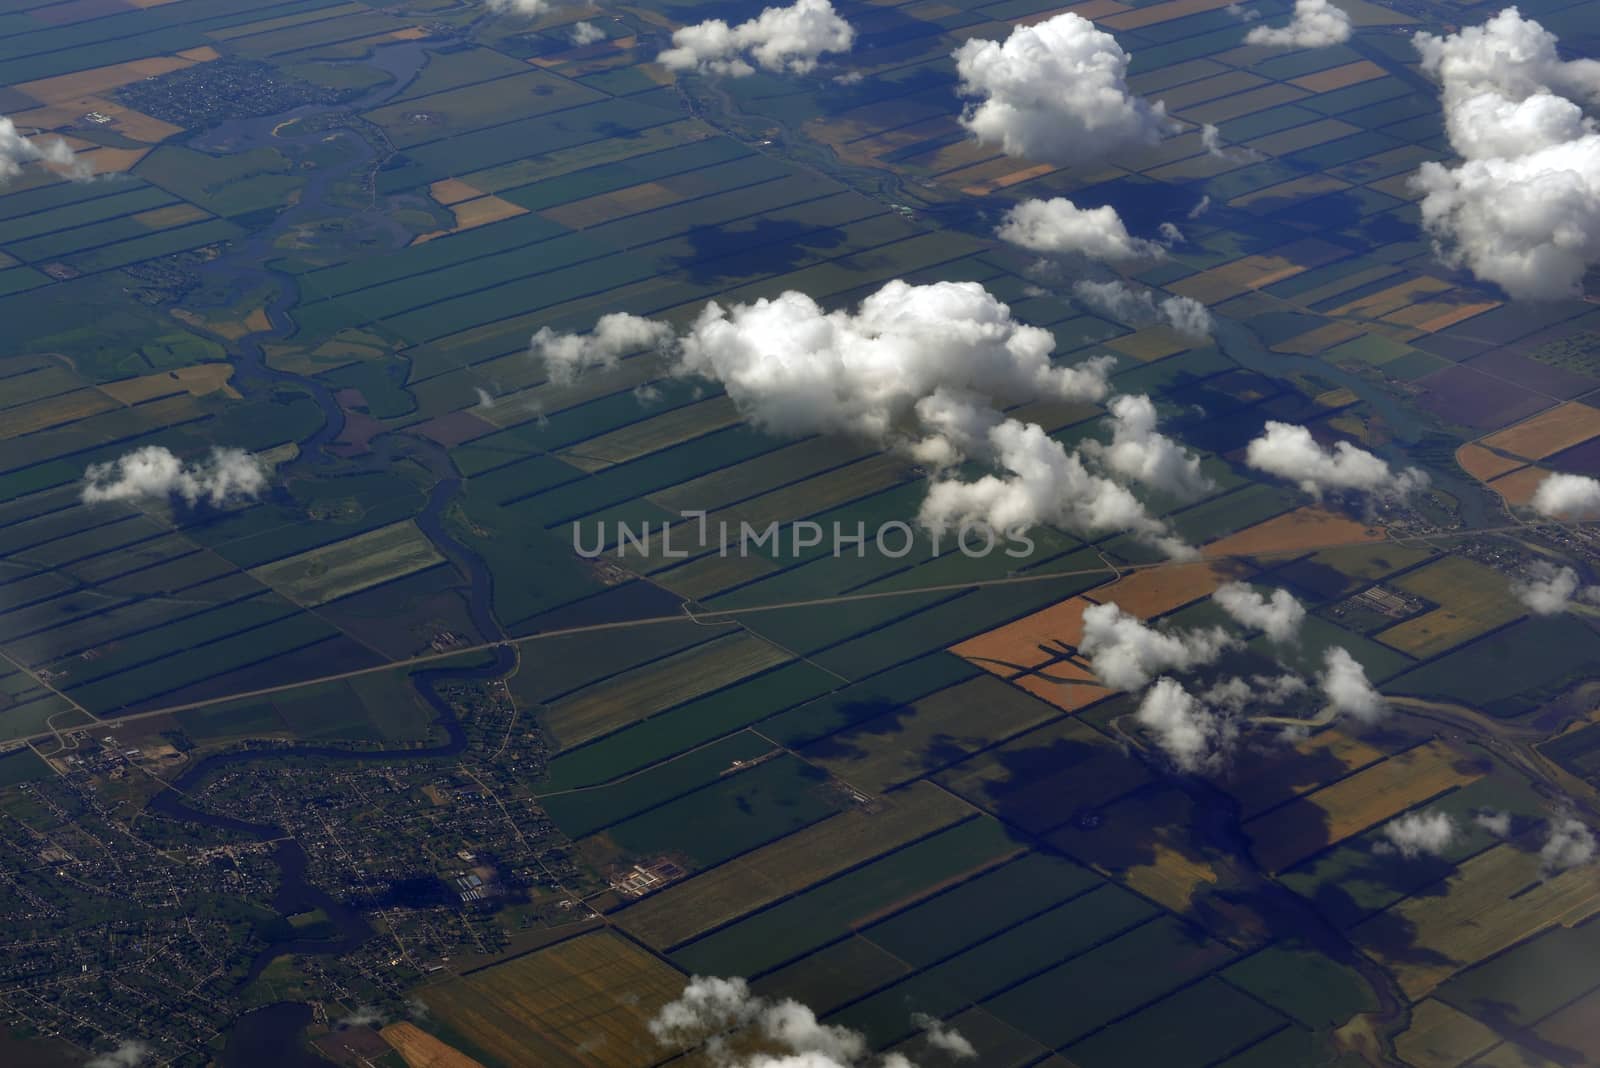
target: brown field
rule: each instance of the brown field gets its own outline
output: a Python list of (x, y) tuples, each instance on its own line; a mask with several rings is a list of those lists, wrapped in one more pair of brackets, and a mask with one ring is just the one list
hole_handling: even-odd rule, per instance
[(434, 1014), (478, 1048), (507, 1064), (537, 1064), (544, 1068), (630, 1068), (657, 1060), (662, 1051), (645, 1026), (663, 1005), (680, 994), (686, 980), (682, 974), (611, 931), (596, 931), (537, 951), (466, 977), (420, 990), (418, 994)]
[(1224, 0), (1169, 0), (1160, 3), (1099, 19), (1100, 24), (1111, 29), (1124, 30), (1154, 25), (1195, 14), (1212, 11), (1229, 6)]
[[(1077, 711), (1116, 692), (1098, 684), (1096, 678), (1089, 669), (1074, 661), (1065, 660), (1055, 662), (1024, 675), (1012, 679), (1015, 685), (1064, 711)], [(998, 665), (982, 664), (991, 670)]]
[(1581, 443), (1600, 433), (1600, 410), (1578, 402), (1568, 402), (1544, 411), (1522, 422), (1481, 439), (1481, 444), (1530, 460), (1539, 460)]
[(1369, 80), (1384, 76), (1387, 72), (1380, 66), (1367, 59), (1351, 63), (1290, 80), (1293, 84), (1314, 93), (1321, 93), (1343, 88)]
[[(1017, 160), (1004, 156), (992, 156), (992, 148), (970, 149), (955, 159), (958, 165), (937, 175), (941, 182), (963, 188), (975, 188), (1012, 173), (1017, 169)], [(960, 146), (965, 148), (968, 142), (960, 142)]]
[(1581, 866), (1541, 880), (1540, 857), (1512, 843), (1503, 843), (1462, 863), (1434, 892), (1411, 897), (1355, 928), (1355, 940), (1389, 969), (1410, 999), (1422, 998), (1458, 970), (1497, 953), (1556, 924), (1573, 927), (1600, 909), (1600, 884), (1592, 870)]
[(409, 1022), (400, 1022), (383, 1027), (380, 1032), (384, 1040), (398, 1052), (409, 1068), (485, 1068), (480, 1062), (464, 1054)]
[(746, 632), (739, 631), (594, 684), (549, 705), (539, 718), (562, 748), (571, 747), (637, 721), (659, 711), (710, 692), (792, 659), (790, 654)]
[(724, 394), (708, 400), (674, 409), (581, 442), (559, 452), (561, 459), (585, 471), (596, 471), (643, 456), (656, 451), (738, 423), (742, 420), (732, 400)]
[(1523, 508), (1529, 504), (1538, 486), (1550, 472), (1547, 469), (1535, 466), (1528, 466), (1491, 480), (1487, 485), (1503, 498), (1506, 504)]
[(1194, 342), (1164, 324), (1140, 329), (1132, 333), (1109, 340), (1104, 343), (1106, 347), (1129, 356), (1142, 362), (1149, 362), (1167, 357), (1194, 347)]
[(1433, 741), (1393, 757), (1245, 823), (1259, 862), (1269, 871), (1280, 872), (1324, 849), (1451, 788), (1465, 785), (1482, 777), (1481, 771), (1457, 769), (1461, 758), (1441, 742)]
[(137, 214), (132, 217), (137, 222), (153, 230), (160, 230), (207, 218), (209, 213), (195, 205), (187, 204), (178, 204)]
[(1522, 466), (1522, 462), (1503, 457), (1478, 444), (1466, 444), (1458, 449), (1455, 457), (1460, 467), (1467, 473), (1482, 482), (1487, 482)]
[(1349, 183), (1327, 174), (1313, 174), (1290, 180), (1236, 197), (1228, 202), (1230, 207), (1247, 208), (1254, 204), (1266, 201), (1274, 202), (1299, 200), (1349, 188)]
[(495, 196), (481, 196), (475, 199), (459, 202), (450, 207), (456, 219), (454, 226), (446, 230), (433, 231), (419, 235), (412, 241), (413, 245), (451, 234), (458, 233), (527, 213), (526, 208)]
[(1251, 763), (1236, 771), (1226, 786), (1227, 791), (1240, 800), (1242, 815), (1247, 819), (1279, 804), (1319, 788), (1326, 783), (1384, 758), (1385, 752), (1333, 726), (1293, 743), (1287, 751), (1277, 753), (1270, 759)]
[(87, 159), (95, 174), (124, 173), (128, 171), (147, 155), (150, 149), (146, 148), (130, 149), (118, 149), (106, 147), (101, 147), (85, 152), (78, 152), (79, 160)]
[(141, 80), (218, 58), (218, 53), (206, 47), (177, 55), (136, 60), (18, 84), (14, 88), (45, 104), (61, 103), (82, 97), (98, 95)]
[(1273, 352), (1307, 355), (1315, 355), (1329, 348), (1362, 335), (1365, 331), (1360, 325), (1346, 322), (1332, 322), (1271, 346)]
[[(1265, 253), (1248, 256), (1179, 280), (1168, 286), (1172, 291), (1210, 305), (1246, 292), (1256, 290), (1343, 257), (1347, 251), (1315, 238), (1307, 238)], [(1285, 183), (1250, 195), (1263, 196), (1296, 183)]]
[[(96, 95), (87, 95), (52, 102), (46, 106), (17, 113), (14, 117), (22, 124), (52, 130), (75, 123), (88, 111), (98, 111), (114, 120), (106, 127), (136, 141), (154, 144), (182, 132), (183, 128), (154, 118), (117, 103), (110, 98)], [(69, 144), (78, 139), (69, 137)]]
[(1161, 615), (1206, 596), (1234, 576), (1232, 566), (1204, 563), (1191, 563), (1136, 570), (1115, 581), (1092, 589), (1087, 596), (1074, 597), (952, 646), (950, 651), (993, 673), (1007, 677), (1021, 670), (1036, 667), (1081, 641), (1083, 610), (1093, 604), (1111, 601), (1143, 619)]
[[(1461, 303), (1459, 299), (1442, 299), (1435, 301), (1423, 301), (1382, 316), (1385, 322), (1432, 333), (1501, 306), (1501, 302), (1495, 301), (1471, 303)], [(1459, 298), (1460, 294), (1448, 294), (1449, 297)]]
[(1441, 293), (1453, 288), (1450, 283), (1427, 276), (1421, 276), (1359, 298), (1337, 307), (1327, 313), (1331, 316), (1352, 316), (1371, 319), (1380, 319), (1412, 304), (1421, 296)]
[(1209, 557), (1244, 555), (1288, 555), (1340, 545), (1382, 541), (1386, 536), (1383, 530), (1316, 506), (1304, 506), (1201, 546), (1202, 554)]
[(541, 216), (571, 229), (583, 229), (629, 215), (672, 204), (682, 199), (682, 194), (659, 182), (646, 182), (617, 191), (574, 201), (540, 211)]
[(1016, 170), (981, 183), (963, 187), (962, 192), (974, 196), (986, 196), (998, 189), (1003, 189), (1053, 173), (1060, 168), (1047, 164), (1041, 164)]
[(1488, 1026), (1433, 998), (1427, 998), (1412, 1008), (1410, 1027), (1396, 1038), (1396, 1049), (1405, 1063), (1416, 1068), (1454, 1068), (1498, 1042), (1500, 1037)]
[(230, 364), (220, 362), (203, 364), (107, 383), (96, 388), (125, 405), (139, 404), (157, 397), (184, 391), (194, 396), (201, 396), (223, 389), (227, 395), (235, 398), (239, 395), (228, 384), (234, 370)]
[(430, 186), (430, 194), (436, 202), (444, 206), (449, 206), (465, 201), (484, 196), (485, 192), (457, 178), (450, 178), (434, 182)]
[(1448, 556), (1396, 580), (1395, 585), (1442, 606), (1423, 615), (1388, 628), (1375, 637), (1380, 641), (1424, 660), (1466, 639), (1523, 616), (1525, 610), (1510, 594), (1506, 578), (1492, 569), (1462, 557)]
[(77, 390), (57, 397), (53, 397), (18, 406), (7, 411), (5, 420), (0, 425), (0, 440), (6, 440), (55, 426), (71, 422), (114, 409), (117, 405), (113, 400), (97, 390), (91, 388)]
[(652, 947), (663, 950), (863, 862), (954, 823), (975, 812), (967, 803), (931, 783), (918, 782), (868, 807), (856, 807), (652, 895), (614, 915), (613, 923)]
[[(850, 158), (862, 162), (874, 162), (882, 155), (936, 136), (956, 132), (959, 128), (955, 120), (948, 116), (937, 116), (907, 126), (851, 141), (829, 141), (843, 158)], [(817, 130), (823, 130), (822, 124), (816, 122)]]
[(251, 333), (268, 331), (272, 326), (264, 308), (255, 308), (242, 319), (210, 319), (184, 309), (172, 309), (171, 314), (182, 322), (208, 330), (230, 340), (237, 340)]

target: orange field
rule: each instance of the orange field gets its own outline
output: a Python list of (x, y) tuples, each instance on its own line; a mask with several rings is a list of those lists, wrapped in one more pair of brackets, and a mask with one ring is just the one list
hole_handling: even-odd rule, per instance
[(1509, 505), (1523, 507), (1529, 504), (1538, 486), (1549, 473), (1547, 469), (1535, 466), (1528, 466), (1494, 479), (1488, 483), (1489, 488), (1495, 491)]
[(1482, 439), (1483, 445), (1532, 460), (1539, 460), (1587, 440), (1600, 432), (1600, 410), (1578, 402), (1568, 402), (1544, 411), (1522, 422)]
[(1312, 92), (1321, 93), (1343, 88), (1369, 80), (1381, 77), (1386, 74), (1383, 68), (1369, 60), (1362, 60), (1293, 79), (1291, 83)]
[(444, 206), (448, 206), (483, 196), (484, 192), (459, 179), (451, 178), (431, 183), (430, 193), (435, 201)]
[(1304, 506), (1202, 546), (1202, 554), (1209, 557), (1244, 555), (1285, 555), (1346, 544), (1356, 544), (1385, 540), (1385, 531), (1317, 506)]
[(1065, 711), (1076, 711), (1116, 692), (1097, 684), (1094, 674), (1088, 668), (1075, 661), (1067, 660), (1053, 663), (1012, 680), (1017, 686)]
[(1524, 465), (1519, 461), (1503, 457), (1478, 444), (1468, 444), (1460, 447), (1456, 453), (1456, 460), (1464, 471), (1480, 481), (1487, 482)]
[(400, 1022), (383, 1027), (379, 1033), (399, 1054), (410, 1068), (485, 1068), (480, 1062), (464, 1054), (409, 1022)]

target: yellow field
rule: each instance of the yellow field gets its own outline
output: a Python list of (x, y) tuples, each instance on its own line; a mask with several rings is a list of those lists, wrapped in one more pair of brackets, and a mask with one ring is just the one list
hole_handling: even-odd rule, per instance
[(1460, 769), (1461, 758), (1441, 742), (1433, 741), (1395, 756), (1246, 823), (1256, 856), (1266, 870), (1276, 872), (1285, 870), (1305, 858), (1385, 820), (1452, 787), (1465, 785), (1482, 777), (1482, 772)]
[(1341, 545), (1380, 541), (1386, 536), (1382, 530), (1316, 506), (1305, 506), (1231, 534), (1201, 547), (1202, 554), (1209, 557), (1245, 555), (1278, 556)]
[(1192, 800), (1177, 789), (1165, 788), (1136, 794), (1099, 810), (1102, 822), (1091, 830), (1070, 824), (1050, 834), (1046, 840), (1081, 861), (1178, 913), (1189, 909), (1195, 894), (1217, 883), (1221, 877), (1209, 861), (1190, 842), (1188, 831), (1196, 819)]
[(4, 420), (0, 422), (0, 440), (6, 440), (84, 418), (117, 408), (117, 404), (111, 398), (92, 388), (85, 388), (59, 396), (44, 399), (15, 407), (6, 411)]
[(1412, 1007), (1410, 1027), (1396, 1038), (1396, 1050), (1404, 1061), (1415, 1068), (1454, 1068), (1498, 1042), (1500, 1037), (1488, 1026), (1433, 998), (1429, 998)]
[(963, 187), (962, 192), (974, 196), (986, 196), (998, 189), (1002, 189), (1053, 173), (1060, 168), (1053, 165), (1041, 164), (1010, 171), (981, 183)]
[(539, 1065), (543, 1068), (631, 1068), (656, 1061), (663, 1052), (645, 1026), (661, 1007), (681, 993), (687, 977), (625, 939), (609, 931), (595, 931), (459, 979), (417, 991), (433, 1013), (478, 1048), (509, 1065)]
[[(1344, 250), (1315, 238), (1306, 238), (1261, 254), (1251, 255), (1179, 280), (1167, 287), (1174, 292), (1209, 305), (1284, 280), (1305, 270), (1326, 264), (1344, 255)], [(1293, 183), (1286, 183), (1251, 195), (1256, 198), (1277, 191), (1286, 191)]]
[(1578, 402), (1569, 402), (1546, 410), (1522, 422), (1482, 439), (1483, 445), (1530, 460), (1540, 460), (1572, 446), (1579, 444), (1600, 433), (1600, 411)]
[(1424, 659), (1523, 615), (1525, 610), (1512, 596), (1505, 576), (1485, 566), (1461, 557), (1448, 556), (1397, 579), (1394, 585), (1442, 606), (1423, 615), (1388, 628), (1375, 637), (1383, 643)]
[(1365, 331), (1360, 325), (1344, 322), (1332, 322), (1275, 344), (1271, 347), (1274, 352), (1308, 355), (1314, 355), (1334, 346), (1362, 335)]
[(566, 462), (585, 471), (597, 471), (738, 423), (742, 420), (732, 400), (724, 394), (705, 401), (670, 410), (649, 418), (639, 420), (619, 429), (581, 442), (556, 454)]
[(133, 215), (135, 221), (153, 230), (160, 230), (207, 218), (209, 214), (205, 210), (189, 204), (178, 204)]
[[(1541, 880), (1540, 858), (1512, 843), (1503, 843), (1461, 864), (1445, 881), (1443, 892), (1411, 897), (1355, 928), (1355, 937), (1368, 953), (1389, 969), (1407, 995), (1414, 1000), (1424, 996), (1457, 971), (1501, 951), (1553, 925), (1574, 926), (1600, 909), (1600, 882), (1589, 867), (1577, 867)], [(1396, 938), (1396, 929), (1403, 928), (1406, 935)]]
[(1237, 770), (1227, 785), (1227, 791), (1240, 800), (1242, 814), (1247, 819), (1278, 804), (1309, 792), (1360, 767), (1372, 764), (1385, 756), (1385, 752), (1335, 727), (1330, 727), (1291, 744), (1292, 753), (1287, 751), (1274, 754), (1272, 759), (1250, 763)]
[(218, 362), (202, 364), (108, 383), (96, 388), (124, 405), (139, 404), (154, 398), (182, 391), (194, 396), (202, 396), (223, 389), (230, 398), (239, 396), (228, 384), (234, 369), (230, 364)]
[(481, 196), (475, 199), (458, 202), (450, 206), (455, 218), (455, 225), (449, 229), (433, 231), (418, 235), (412, 242), (413, 246), (441, 237), (469, 230), (495, 222), (528, 213), (526, 208), (495, 196)]
[(682, 199), (681, 194), (661, 183), (647, 182), (610, 193), (602, 194), (542, 210), (539, 215), (572, 229), (582, 229), (626, 216), (672, 204)]
[(251, 575), (299, 605), (313, 607), (444, 562), (443, 558), (411, 520), (405, 520), (249, 570)]
[(1427, 276), (1421, 276), (1356, 299), (1335, 308), (1326, 313), (1331, 316), (1352, 316), (1371, 319), (1381, 318), (1414, 303), (1419, 297), (1444, 292), (1454, 287), (1450, 283)]
[(562, 748), (571, 747), (637, 721), (656, 712), (694, 698), (792, 659), (788, 653), (742, 630), (594, 684), (550, 705), (540, 719)]
[(204, 49), (178, 55), (135, 60), (19, 84), (13, 87), (44, 104), (54, 104), (88, 96), (99, 95), (146, 78), (157, 76), (217, 58), (215, 50)]
[(1477, 444), (1468, 444), (1460, 447), (1456, 453), (1456, 460), (1464, 471), (1480, 481), (1486, 482), (1524, 465), (1520, 461), (1503, 457)]
[(468, 200), (484, 196), (485, 192), (459, 179), (451, 178), (431, 183), (430, 193), (435, 201), (444, 206), (450, 206)]
[(932, 784), (920, 781), (866, 808), (853, 808), (648, 897), (614, 915), (614, 923), (653, 948), (666, 949), (835, 874), (955, 822), (975, 812), (971, 806)]
[(383, 1027), (380, 1032), (385, 1041), (398, 1052), (409, 1068), (485, 1068), (482, 1064), (408, 1022), (400, 1022)]
[(1422, 301), (1383, 316), (1384, 321), (1406, 327), (1413, 327), (1430, 334), (1501, 306), (1501, 302), (1493, 301), (1466, 303), (1448, 299), (1442, 299), (1437, 301)]
[(1114, 338), (1104, 343), (1106, 347), (1143, 362), (1149, 362), (1167, 357), (1194, 347), (1194, 342), (1164, 324), (1139, 329), (1133, 333)]

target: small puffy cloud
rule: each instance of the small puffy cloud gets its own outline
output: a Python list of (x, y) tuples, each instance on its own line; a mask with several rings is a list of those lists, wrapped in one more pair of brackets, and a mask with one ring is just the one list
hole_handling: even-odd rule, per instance
[(192, 506), (203, 500), (214, 508), (257, 498), (267, 485), (266, 473), (260, 461), (249, 453), (235, 448), (213, 448), (205, 461), (186, 464), (165, 447), (151, 445), (139, 448), (110, 461), (90, 465), (86, 471), (81, 497), (85, 503), (180, 497)]
[(579, 21), (573, 25), (570, 35), (574, 45), (585, 46), (605, 40), (607, 35), (603, 29), (595, 24), (587, 21)]
[(1258, 161), (1264, 158), (1261, 153), (1247, 148), (1228, 149), (1222, 144), (1220, 128), (1211, 124), (1203, 124), (1201, 128), (1201, 144), (1208, 155), (1223, 160), (1240, 163)]
[(1219, 587), (1212, 597), (1228, 615), (1241, 625), (1263, 631), (1272, 642), (1282, 644), (1296, 640), (1307, 610), (1288, 590), (1281, 588), (1275, 589), (1268, 598), (1263, 596), (1246, 583), (1234, 582)]
[(1248, 443), (1245, 462), (1252, 468), (1295, 482), (1304, 492), (1320, 498), (1324, 493), (1350, 491), (1368, 494), (1381, 499), (1399, 499), (1427, 486), (1426, 474), (1415, 467), (1396, 471), (1384, 460), (1346, 441), (1338, 441), (1330, 449), (1319, 445), (1306, 427), (1268, 420), (1262, 435)]
[(958, 1031), (938, 1019), (923, 1013), (914, 1013), (911, 1018), (913, 1025), (923, 1032), (924, 1039), (930, 1047), (959, 1059), (971, 1059), (977, 1056), (976, 1049), (968, 1039)]
[(124, 1040), (113, 1049), (95, 1056), (85, 1063), (85, 1068), (138, 1068), (154, 1059), (154, 1052), (148, 1045), (137, 1040)]
[(1369, 680), (1363, 666), (1344, 648), (1336, 646), (1328, 649), (1324, 657), (1324, 670), (1318, 677), (1319, 688), (1332, 710), (1338, 715), (1347, 715), (1363, 723), (1372, 724), (1387, 714), (1388, 706)]
[(1280, 706), (1306, 691), (1308, 687), (1304, 679), (1292, 672), (1274, 676), (1253, 675), (1248, 679), (1234, 677), (1218, 681), (1202, 695), (1207, 702), (1237, 712), (1242, 712), (1255, 705)]
[(512, 14), (528, 17), (538, 17), (555, 9), (555, 0), (486, 0), (486, 6), (492, 12), (504, 14)]
[(1474, 824), (1498, 838), (1504, 839), (1510, 836), (1513, 826), (1513, 818), (1511, 813), (1504, 811), (1485, 809), (1476, 813), (1473, 818)]
[(1346, 42), (1352, 34), (1352, 23), (1348, 14), (1329, 0), (1296, 0), (1292, 21), (1282, 27), (1257, 26), (1251, 29), (1244, 40), (1247, 44), (1275, 47), (1301, 49), (1325, 47)]
[(57, 137), (29, 140), (18, 132), (12, 119), (0, 115), (0, 185), (18, 176), (24, 165), (33, 162), (47, 163), (61, 169), (64, 175), (73, 180), (87, 180), (93, 176), (93, 165), (88, 160), (79, 158), (62, 138)]
[(674, 338), (671, 328), (663, 323), (626, 313), (612, 313), (600, 317), (590, 334), (562, 334), (543, 326), (532, 338), (530, 348), (534, 356), (543, 362), (550, 381), (558, 385), (569, 385), (586, 372), (613, 369), (624, 354), (651, 347), (664, 347)]
[(1163, 242), (1169, 245), (1178, 245), (1186, 243), (1186, 239), (1182, 231), (1174, 224), (1170, 222), (1162, 222), (1157, 228)]
[(1530, 567), (1528, 576), (1511, 584), (1513, 595), (1530, 611), (1537, 615), (1554, 615), (1565, 611), (1578, 591), (1580, 583), (1578, 573), (1570, 567), (1558, 566), (1538, 560)]
[(740, 77), (754, 74), (756, 66), (772, 72), (808, 73), (815, 69), (822, 54), (848, 52), (854, 43), (854, 31), (849, 23), (835, 12), (829, 0), (798, 0), (786, 7), (768, 7), (753, 19), (732, 27), (719, 18), (677, 29), (672, 38), (674, 47), (659, 54), (658, 61), (671, 70), (689, 70)]
[(1262, 17), (1258, 10), (1244, 8), (1238, 0), (1233, 1), (1224, 9), (1229, 15), (1242, 21), (1255, 21)]
[(1546, 840), (1540, 850), (1540, 858), (1545, 871), (1553, 873), (1589, 864), (1595, 860), (1597, 847), (1595, 835), (1582, 821), (1572, 815), (1561, 815), (1552, 820)]
[(336, 1027), (348, 1028), (368, 1026), (379, 1026), (383, 1024), (386, 1018), (376, 1007), (364, 1005), (336, 1021)]
[(1027, 199), (1009, 210), (996, 233), (1001, 239), (1028, 250), (1041, 253), (1080, 254), (1089, 259), (1114, 263), (1166, 258), (1166, 248), (1159, 242), (1132, 237), (1114, 207), (1107, 205), (1089, 209), (1078, 208), (1070, 199), (1057, 197), (1047, 200)]
[(495, 396), (483, 387), (475, 387), (475, 392), (477, 399), (477, 406), (481, 409), (492, 409), (495, 405)]
[(1016, 26), (1003, 43), (973, 38), (954, 51), (962, 96), (972, 99), (961, 116), (962, 124), (982, 142), (999, 146), (1007, 155), (1057, 165), (1085, 165), (1132, 147), (1155, 144), (1172, 126), (1161, 103), (1152, 105), (1130, 92), (1125, 78), (1129, 57), (1112, 36), (1077, 14), (1064, 13), (1030, 26)]
[(1391, 821), (1383, 828), (1384, 844), (1408, 859), (1424, 856), (1441, 856), (1456, 840), (1459, 828), (1453, 818), (1447, 812), (1410, 812)]
[(1531, 501), (1534, 510), (1547, 517), (1577, 520), (1600, 517), (1600, 480), (1586, 476), (1563, 473), (1553, 473), (1546, 476), (1537, 487)]
[[(692, 976), (681, 995), (663, 1007), (647, 1024), (652, 1035), (666, 1047), (691, 1048), (703, 1045), (712, 1063), (722, 1068), (865, 1068), (873, 1061), (864, 1036), (847, 1028), (819, 1023), (811, 1008), (791, 999), (766, 999), (753, 994), (744, 979)], [(972, 1048), (965, 1038), (933, 1021), (928, 1033), (951, 1043), (950, 1053)], [(877, 1062), (883, 1068), (915, 1068), (903, 1055), (889, 1054)]]
[(1198, 219), (1209, 211), (1212, 205), (1211, 197), (1207, 194), (1202, 196), (1201, 200), (1188, 212), (1187, 217), (1190, 220)]
[(1162, 677), (1144, 694), (1136, 714), (1137, 721), (1153, 735), (1159, 746), (1180, 769), (1190, 772), (1206, 771), (1222, 762), (1237, 736), (1237, 719), (1194, 696), (1173, 678)]
[(1453, 168), (1437, 162), (1424, 163), (1411, 182), (1424, 195), (1419, 209), (1440, 257), (1451, 266), (1466, 266), (1475, 276), (1497, 284), (1515, 299), (1551, 299), (1580, 295), (1585, 270), (1600, 260), (1600, 134), (1593, 119), (1584, 116), (1581, 102), (1600, 103), (1600, 60), (1561, 60), (1555, 36), (1510, 6), (1483, 24), (1444, 37), (1420, 32), (1412, 38), (1426, 72), (1440, 82), (1448, 138), (1463, 162)]
[(1137, 289), (1122, 280), (1103, 282), (1082, 280), (1074, 284), (1073, 293), (1077, 299), (1092, 310), (1122, 322), (1137, 326), (1165, 323), (1184, 335), (1197, 340), (1209, 339), (1215, 326), (1210, 313), (1204, 305), (1189, 297), (1173, 296), (1157, 301), (1153, 291)]
[(1087, 659), (1094, 674), (1109, 686), (1121, 690), (1139, 690), (1157, 676), (1168, 671), (1187, 671), (1215, 661), (1225, 652), (1239, 643), (1220, 627), (1171, 631), (1160, 630), (1124, 611), (1114, 601), (1086, 607), (1083, 613), (1083, 634), (1078, 646), (1079, 652)]
[(1154, 404), (1147, 395), (1116, 396), (1110, 403), (1112, 439), (1108, 445), (1090, 439), (1082, 444), (1082, 451), (1113, 477), (1138, 482), (1185, 500), (1194, 500), (1215, 489), (1215, 483), (1201, 471), (1200, 458), (1182, 445), (1157, 431), (1158, 417)]

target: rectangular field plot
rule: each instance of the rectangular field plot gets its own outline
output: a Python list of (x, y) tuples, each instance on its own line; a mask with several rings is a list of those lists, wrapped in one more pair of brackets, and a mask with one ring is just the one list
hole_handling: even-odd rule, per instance
[(1503, 625), (1523, 615), (1526, 610), (1511, 593), (1505, 576), (1488, 567), (1462, 557), (1450, 556), (1406, 574), (1393, 582), (1395, 586), (1434, 602), (1441, 607), (1381, 631), (1375, 639), (1420, 659), (1427, 659), (1472, 638)]
[(445, 562), (443, 557), (412, 521), (407, 520), (250, 570), (251, 575), (296, 603), (310, 608)]
[[(645, 1025), (662, 1006), (682, 993), (685, 977), (620, 936), (598, 930), (462, 978), (425, 988), (420, 995), (434, 1015), (477, 1047), (508, 1064), (525, 1063), (531, 1057), (552, 1068), (629, 1068), (658, 1059), (662, 1049)], [(600, 1054), (575, 1053), (592, 1045)]]
[(1248, 1046), (1288, 1025), (1286, 1018), (1220, 979), (1210, 977), (1111, 1025), (1065, 1050), (1072, 1063), (1088, 1068), (1114, 1068), (1137, 1064), (1161, 1065), (1165, 1068), (1203, 1068), (1216, 1062), (1216, 1058)]

